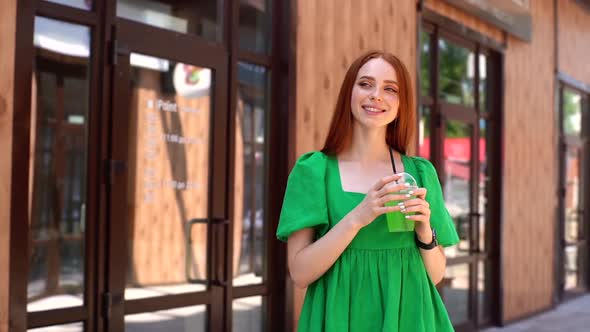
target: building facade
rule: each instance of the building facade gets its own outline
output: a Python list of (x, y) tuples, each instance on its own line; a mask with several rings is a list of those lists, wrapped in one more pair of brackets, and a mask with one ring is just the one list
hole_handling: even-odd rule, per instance
[(552, 308), (558, 303), (587, 292), (590, 287), (590, 25), (590, 2), (583, 0), (493, 1), (439, 0), (411, 1), (215, 0), (198, 2), (161, 0), (10, 0), (0, 3), (0, 74), (0, 117), (1, 158), (0, 167), (0, 331), (288, 331), (296, 328), (304, 292), (289, 282), (285, 246), (274, 237), (289, 169), (301, 153), (322, 148), (344, 72), (355, 58), (367, 49), (383, 49), (398, 55), (409, 68), (416, 91), (419, 130), (411, 153), (430, 159), (438, 170), (446, 202), (462, 241), (446, 251), (448, 267), (439, 290), (458, 332), (506, 324)]

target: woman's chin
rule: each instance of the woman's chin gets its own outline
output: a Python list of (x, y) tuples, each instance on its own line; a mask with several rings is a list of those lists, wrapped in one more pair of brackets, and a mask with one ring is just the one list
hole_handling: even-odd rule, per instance
[(359, 121), (358, 120), (356, 121), (359, 126), (364, 129), (379, 129), (387, 127), (388, 123), (392, 121), (388, 122), (382, 119), (379, 120), (375, 119), (363, 119)]

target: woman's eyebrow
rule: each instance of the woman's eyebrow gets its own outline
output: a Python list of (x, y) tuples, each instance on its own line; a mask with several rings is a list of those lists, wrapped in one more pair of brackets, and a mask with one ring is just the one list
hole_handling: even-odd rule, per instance
[[(359, 80), (364, 79), (366, 79), (374, 81), (376, 80), (372, 77), (368, 76), (363, 76), (359, 78)], [(399, 82), (397, 82), (393, 80), (386, 80), (383, 82), (390, 84), (400, 85), (397, 83)]]

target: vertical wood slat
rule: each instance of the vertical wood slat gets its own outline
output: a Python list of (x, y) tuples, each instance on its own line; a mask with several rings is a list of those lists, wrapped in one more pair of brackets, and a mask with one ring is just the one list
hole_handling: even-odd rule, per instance
[(551, 307), (554, 283), (553, 266), (555, 259), (554, 226), (556, 222), (557, 149), (555, 145), (556, 125), (554, 119), (554, 52), (554, 19), (553, 0), (530, 1), (533, 24), (533, 40), (528, 44), (509, 35), (505, 63), (504, 111), (505, 119), (504, 139), (505, 143), (503, 190), (503, 226), (502, 258), (504, 299), (503, 304), (503, 316), (505, 320), (512, 320)]
[(559, 44), (557, 48), (559, 63), (559, 71), (565, 73), (569, 76), (579, 81), (590, 85), (590, 65), (588, 65), (588, 56), (590, 52), (590, 12), (584, 9), (573, 0), (557, 1), (558, 7), (558, 40)]
[(16, 0), (9, 0), (0, 2), (0, 38), (2, 45), (0, 52), (0, 74), (4, 79), (0, 80), (0, 139), (3, 143), (0, 146), (0, 268), (0, 332), (8, 332), (9, 291), (10, 241), (10, 222), (12, 157), (12, 139), (13, 111), (14, 63), (16, 24)]

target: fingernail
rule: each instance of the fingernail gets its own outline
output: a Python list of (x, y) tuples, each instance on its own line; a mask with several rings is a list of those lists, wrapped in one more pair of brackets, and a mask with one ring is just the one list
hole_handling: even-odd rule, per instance
[(415, 193), (413, 192), (415, 191), (409, 191), (408, 194), (410, 194), (410, 195)]
[(398, 203), (399, 206), (403, 208), (404, 206), (404, 202), (402, 202)]
[(409, 198), (412, 196), (409, 194), (404, 195), (408, 198)]
[(403, 207), (400, 211), (403, 213), (407, 212), (406, 211), (405, 207), (404, 209)]
[(409, 187), (410, 187), (410, 184), (408, 183), (404, 183), (404, 186)]
[(407, 219), (410, 219), (411, 217), (412, 216), (408, 215), (404, 217)]

